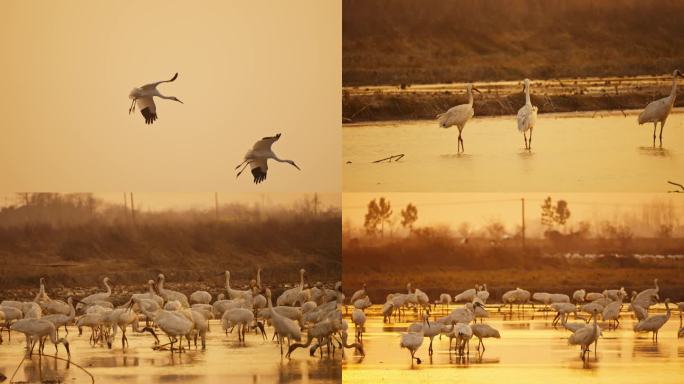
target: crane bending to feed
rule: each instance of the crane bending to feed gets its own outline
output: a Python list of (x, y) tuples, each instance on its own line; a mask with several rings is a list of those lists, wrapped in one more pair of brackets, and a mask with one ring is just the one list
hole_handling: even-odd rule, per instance
[(670, 94), (666, 97), (654, 101), (648, 104), (638, 117), (638, 121), (639, 125), (652, 122), (654, 124), (653, 139), (653, 145), (655, 148), (656, 131), (658, 121), (661, 124), (659, 138), (661, 148), (662, 146), (662, 134), (664, 125), (673, 107), (676, 98), (677, 88), (677, 76), (684, 77), (684, 74), (677, 69), (676, 68), (673, 72), (672, 86)]
[[(520, 108), (517, 114), (517, 126), (519, 131), (523, 133), (525, 144), (525, 149), (531, 150), (532, 131), (535, 125), (537, 117), (538, 107), (532, 105), (530, 97), (530, 79), (524, 79), (525, 101), (526, 99), (525, 105)], [(529, 131), (529, 141), (526, 133)]]
[(182, 103), (179, 99), (174, 96), (167, 96), (163, 95), (157, 90), (157, 86), (162, 83), (175, 81), (178, 76), (177, 72), (171, 79), (147, 84), (140, 87), (135, 88), (130, 92), (129, 97), (132, 101), (131, 105), (129, 109), (129, 114), (134, 112), (136, 103), (147, 124), (152, 124), (157, 118), (156, 107), (153, 98), (154, 96), (165, 99), (172, 100)]
[(242, 167), (242, 169), (237, 173), (236, 177), (239, 177), (248, 165), (250, 166), (254, 179), (254, 183), (258, 184), (262, 182), (266, 179), (268, 169), (267, 160), (272, 159), (276, 161), (290, 164), (299, 170), (301, 170), (292, 160), (280, 159), (271, 149), (272, 145), (282, 136), (279, 132), (277, 135), (270, 137), (265, 137), (255, 143), (252, 149), (247, 152), (244, 157), (244, 161), (235, 168), (236, 170)]
[(443, 113), (436, 115), (440, 127), (445, 129), (450, 127), (456, 125), (459, 133), (457, 145), (458, 151), (460, 154), (464, 149), (463, 140), (461, 135), (466, 123), (474, 116), (473, 99), (472, 91), (481, 92), (471, 84), (467, 84), (466, 88), (468, 99), (468, 103), (455, 106)]

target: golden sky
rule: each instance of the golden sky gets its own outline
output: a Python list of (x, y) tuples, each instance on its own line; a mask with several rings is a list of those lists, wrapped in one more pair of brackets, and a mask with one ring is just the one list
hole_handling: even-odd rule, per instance
[[(0, 95), (0, 191), (107, 191), (130, 190), (163, 191), (339, 191), (341, 181), (340, 167), (341, 7), (340, 0), (182, 1), (156, 1), (128, 2), (77, 0), (53, 2), (47, 1), (4, 0), (0, 14), (0, 71), (3, 75), (3, 91)], [(301, 172), (287, 164), (269, 163), (268, 181), (255, 187), (248, 172), (236, 181), (234, 168), (257, 139), (280, 132), (284, 135), (273, 148), (280, 158), (292, 159), (302, 168)], [(128, 116), (128, 93), (135, 86), (168, 78), (178, 71), (178, 80), (159, 86), (160, 93), (179, 97), (185, 104), (156, 99), (158, 120), (148, 127), (139, 113)]]
[(418, 226), (446, 225), (456, 230), (461, 223), (468, 222), (475, 230), (493, 221), (501, 221), (510, 232), (521, 224), (522, 212), (521, 198), (525, 198), (526, 225), (530, 231), (540, 233), (542, 229), (540, 220), (542, 203), (547, 196), (551, 196), (554, 202), (560, 199), (567, 200), (571, 216), (567, 224), (572, 227), (582, 220), (593, 224), (608, 221), (618, 224), (628, 224), (635, 233), (650, 235), (659, 226), (662, 210), (656, 209), (654, 205), (672, 205), (672, 216), (675, 223), (675, 230), (684, 223), (677, 218), (684, 216), (684, 200), (677, 194), (651, 193), (550, 193), (343, 193), (342, 198), (343, 220), (357, 227), (362, 226), (369, 201), (375, 198), (384, 197), (390, 200), (398, 225), (401, 211), (410, 202), (418, 207)]

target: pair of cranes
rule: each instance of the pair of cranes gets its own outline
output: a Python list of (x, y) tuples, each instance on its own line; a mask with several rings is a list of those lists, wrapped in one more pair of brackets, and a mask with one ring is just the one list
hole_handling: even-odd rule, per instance
[[(242, 167), (235, 177), (239, 177), (248, 165), (250, 167), (254, 183), (258, 184), (266, 180), (268, 169), (267, 161), (270, 159), (280, 162), (287, 163), (300, 170), (293, 160), (279, 158), (272, 150), (272, 145), (282, 136), (279, 132), (276, 136), (265, 137), (255, 143), (252, 148), (245, 154), (243, 162), (235, 168), (237, 170)], [(173, 77), (168, 80), (164, 80), (151, 83), (135, 88), (130, 92), (129, 97), (132, 101), (129, 110), (129, 114), (134, 112), (136, 104), (144, 119), (146, 124), (152, 124), (158, 119), (154, 97), (168, 100), (172, 100), (183, 104), (183, 102), (174, 96), (167, 96), (160, 93), (157, 87), (161, 84), (175, 81), (179, 73), (175, 73)]]
[[(677, 89), (677, 77), (684, 77), (683, 73), (676, 68), (672, 75), (672, 86), (670, 94), (663, 98), (654, 101), (648, 104), (638, 117), (638, 124), (654, 123), (653, 140), (653, 145), (655, 148), (656, 132), (658, 123), (660, 123), (660, 131), (659, 135), (660, 145), (662, 148), (662, 134), (665, 123), (674, 105)], [(476, 87), (475, 89), (471, 83), (466, 86), (466, 91), (468, 98), (468, 103), (455, 106), (443, 113), (437, 115), (438, 123), (441, 128), (448, 128), (455, 125), (459, 131), (457, 146), (459, 153), (464, 152), (462, 132), (467, 122), (474, 116), (473, 99), (473, 91), (481, 93)], [(536, 123), (538, 111), (538, 107), (532, 105), (530, 97), (530, 79), (524, 79), (525, 104), (519, 110), (517, 114), (517, 128), (524, 135), (525, 149), (531, 150), (532, 133)], [(529, 140), (526, 133), (529, 132)]]

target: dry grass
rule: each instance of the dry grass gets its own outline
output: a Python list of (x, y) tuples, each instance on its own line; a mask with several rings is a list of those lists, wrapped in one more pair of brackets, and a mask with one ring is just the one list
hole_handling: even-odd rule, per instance
[[(369, 285), (373, 302), (382, 303), (386, 294), (392, 292), (404, 292), (407, 281), (427, 292), (433, 298), (444, 292), (454, 294), (473, 287), (477, 283), (487, 283), (493, 298), (499, 299), (502, 293), (517, 286), (533, 291), (547, 291), (571, 294), (575, 289), (584, 288), (595, 292), (623, 286), (628, 290), (640, 290), (652, 285), (652, 278), (660, 278), (663, 296), (676, 300), (684, 300), (684, 284), (679, 277), (684, 270), (683, 260), (661, 259), (640, 259), (632, 256), (636, 254), (682, 254), (684, 250), (684, 239), (633, 239), (626, 243), (610, 239), (587, 239), (559, 244), (539, 239), (529, 240), (524, 250), (517, 240), (491, 246), (487, 241), (475, 239), (464, 245), (449, 237), (436, 237), (428, 239), (410, 238), (370, 242), (355, 240), (343, 241), (343, 279), (347, 292), (353, 292), (365, 282)], [(601, 257), (572, 259), (561, 256), (567, 253), (606, 255)]]
[(684, 62), (684, 29), (680, 26), (684, 15), (684, 3), (677, 0), (624, 0), (602, 1), (574, 0), (484, 0), (473, 1), (460, 0), (343, 0), (343, 85), (439, 83), (530, 78), (545, 79), (560, 77), (574, 77), (668, 73)]

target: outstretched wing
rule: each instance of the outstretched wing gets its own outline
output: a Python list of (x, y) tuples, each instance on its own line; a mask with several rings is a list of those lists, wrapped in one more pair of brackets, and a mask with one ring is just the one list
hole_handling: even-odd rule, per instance
[(175, 81), (178, 76), (178, 73), (175, 73), (175, 74), (171, 79), (167, 80), (159, 81), (147, 84), (142, 86), (141, 89), (145, 90), (149, 90), (157, 87), (159, 84), (167, 82), (171, 82)]
[(268, 168), (266, 159), (258, 159), (250, 162), (251, 173), (253, 174), (254, 178), (254, 184), (258, 184), (266, 179), (267, 175)]
[(281, 134), (279, 133), (274, 136), (270, 137), (265, 137), (255, 143), (252, 149), (252, 151), (262, 151), (266, 150), (270, 152), (272, 144), (278, 140), (279, 140)]
[(156, 108), (153, 98), (150, 96), (136, 99), (136, 103), (141, 113), (145, 119), (145, 124), (151, 124), (157, 119)]

